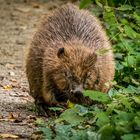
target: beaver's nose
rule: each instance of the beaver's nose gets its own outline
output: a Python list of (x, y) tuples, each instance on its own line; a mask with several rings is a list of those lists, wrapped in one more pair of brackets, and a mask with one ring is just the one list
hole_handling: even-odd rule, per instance
[(75, 91), (74, 94), (75, 97), (80, 98), (82, 96), (82, 92), (80, 91)]
[(74, 90), (71, 90), (71, 93), (76, 97), (81, 97), (83, 93), (82, 94), (83, 89), (82, 85), (78, 85)]
[(83, 85), (81, 84), (76, 86), (75, 87), (73, 91), (75, 92), (80, 91), (82, 92), (83, 90)]

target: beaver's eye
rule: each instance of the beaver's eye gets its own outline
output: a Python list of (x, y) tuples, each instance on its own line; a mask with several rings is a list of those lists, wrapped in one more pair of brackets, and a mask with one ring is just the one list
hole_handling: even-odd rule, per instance
[(90, 78), (91, 72), (89, 72), (85, 74), (83, 78), (83, 83), (85, 84), (87, 78), (88, 80), (89, 76)]
[(71, 73), (67, 71), (66, 73), (65, 71), (65, 75), (67, 78), (71, 78), (72, 76), (72, 74)]
[(71, 74), (73, 73), (67, 72), (65, 72), (65, 77), (66, 75), (67, 79), (73, 80), (74, 78), (75, 77)]

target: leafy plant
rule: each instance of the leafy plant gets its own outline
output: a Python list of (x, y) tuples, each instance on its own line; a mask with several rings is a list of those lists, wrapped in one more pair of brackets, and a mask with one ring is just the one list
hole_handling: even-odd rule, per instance
[[(135, 94), (136, 95), (130, 94), (117, 94), (112, 97), (111, 102), (108, 100), (102, 109), (101, 107), (100, 109), (99, 104), (88, 107), (86, 107), (79, 105), (75, 105), (74, 108), (65, 110), (58, 118), (47, 123), (43, 125), (46, 125), (43, 127), (44, 137), (44, 138), (52, 140), (105, 140), (103, 139), (112, 140), (128, 140), (126, 139), (135, 140), (139, 140), (140, 134), (140, 110), (139, 112), (140, 104), (140, 100), (139, 95)], [(100, 94), (101, 98), (100, 100), (104, 102), (104, 94)]]
[(110, 39), (112, 42), (115, 55), (116, 65), (116, 72), (115, 79), (119, 85), (121, 85), (127, 87), (128, 85), (139, 86), (140, 84), (140, 68), (139, 57), (140, 51), (139, 46), (140, 48), (140, 42), (139, 25), (138, 20), (136, 20), (135, 16), (137, 16), (139, 17), (137, 12), (133, 10), (135, 8), (129, 5), (124, 5), (120, 7), (119, 7), (116, 9), (115, 9), (111, 7), (106, 7), (104, 10), (103, 15), (103, 19), (105, 22), (105, 26), (107, 30), (107, 32), (110, 37)]

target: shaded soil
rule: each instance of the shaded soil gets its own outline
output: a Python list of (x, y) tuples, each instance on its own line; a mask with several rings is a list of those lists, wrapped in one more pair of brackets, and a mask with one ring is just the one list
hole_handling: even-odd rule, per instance
[[(33, 105), (33, 100), (28, 94), (29, 90), (24, 68), (25, 62), (25, 58), (28, 45), (32, 36), (35, 31), (37, 24), (41, 17), (43, 15), (49, 11), (47, 10), (51, 10), (61, 5), (65, 1), (55, 0), (39, 0), (41, 1), (35, 0), (0, 0), (0, 139), (3, 138), (1, 134), (12, 134), (20, 136), (18, 139), (29, 139), (31, 135), (36, 129), (34, 122), (36, 118), (34, 111), (30, 110), (34, 108)], [(8, 136), (4, 139), (10, 139), (13, 137), (7, 138)]]

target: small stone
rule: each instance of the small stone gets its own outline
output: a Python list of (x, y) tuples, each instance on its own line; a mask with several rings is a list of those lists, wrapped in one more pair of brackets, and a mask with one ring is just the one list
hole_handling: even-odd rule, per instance
[(10, 71), (9, 74), (11, 76), (15, 76), (15, 73), (12, 71)]

